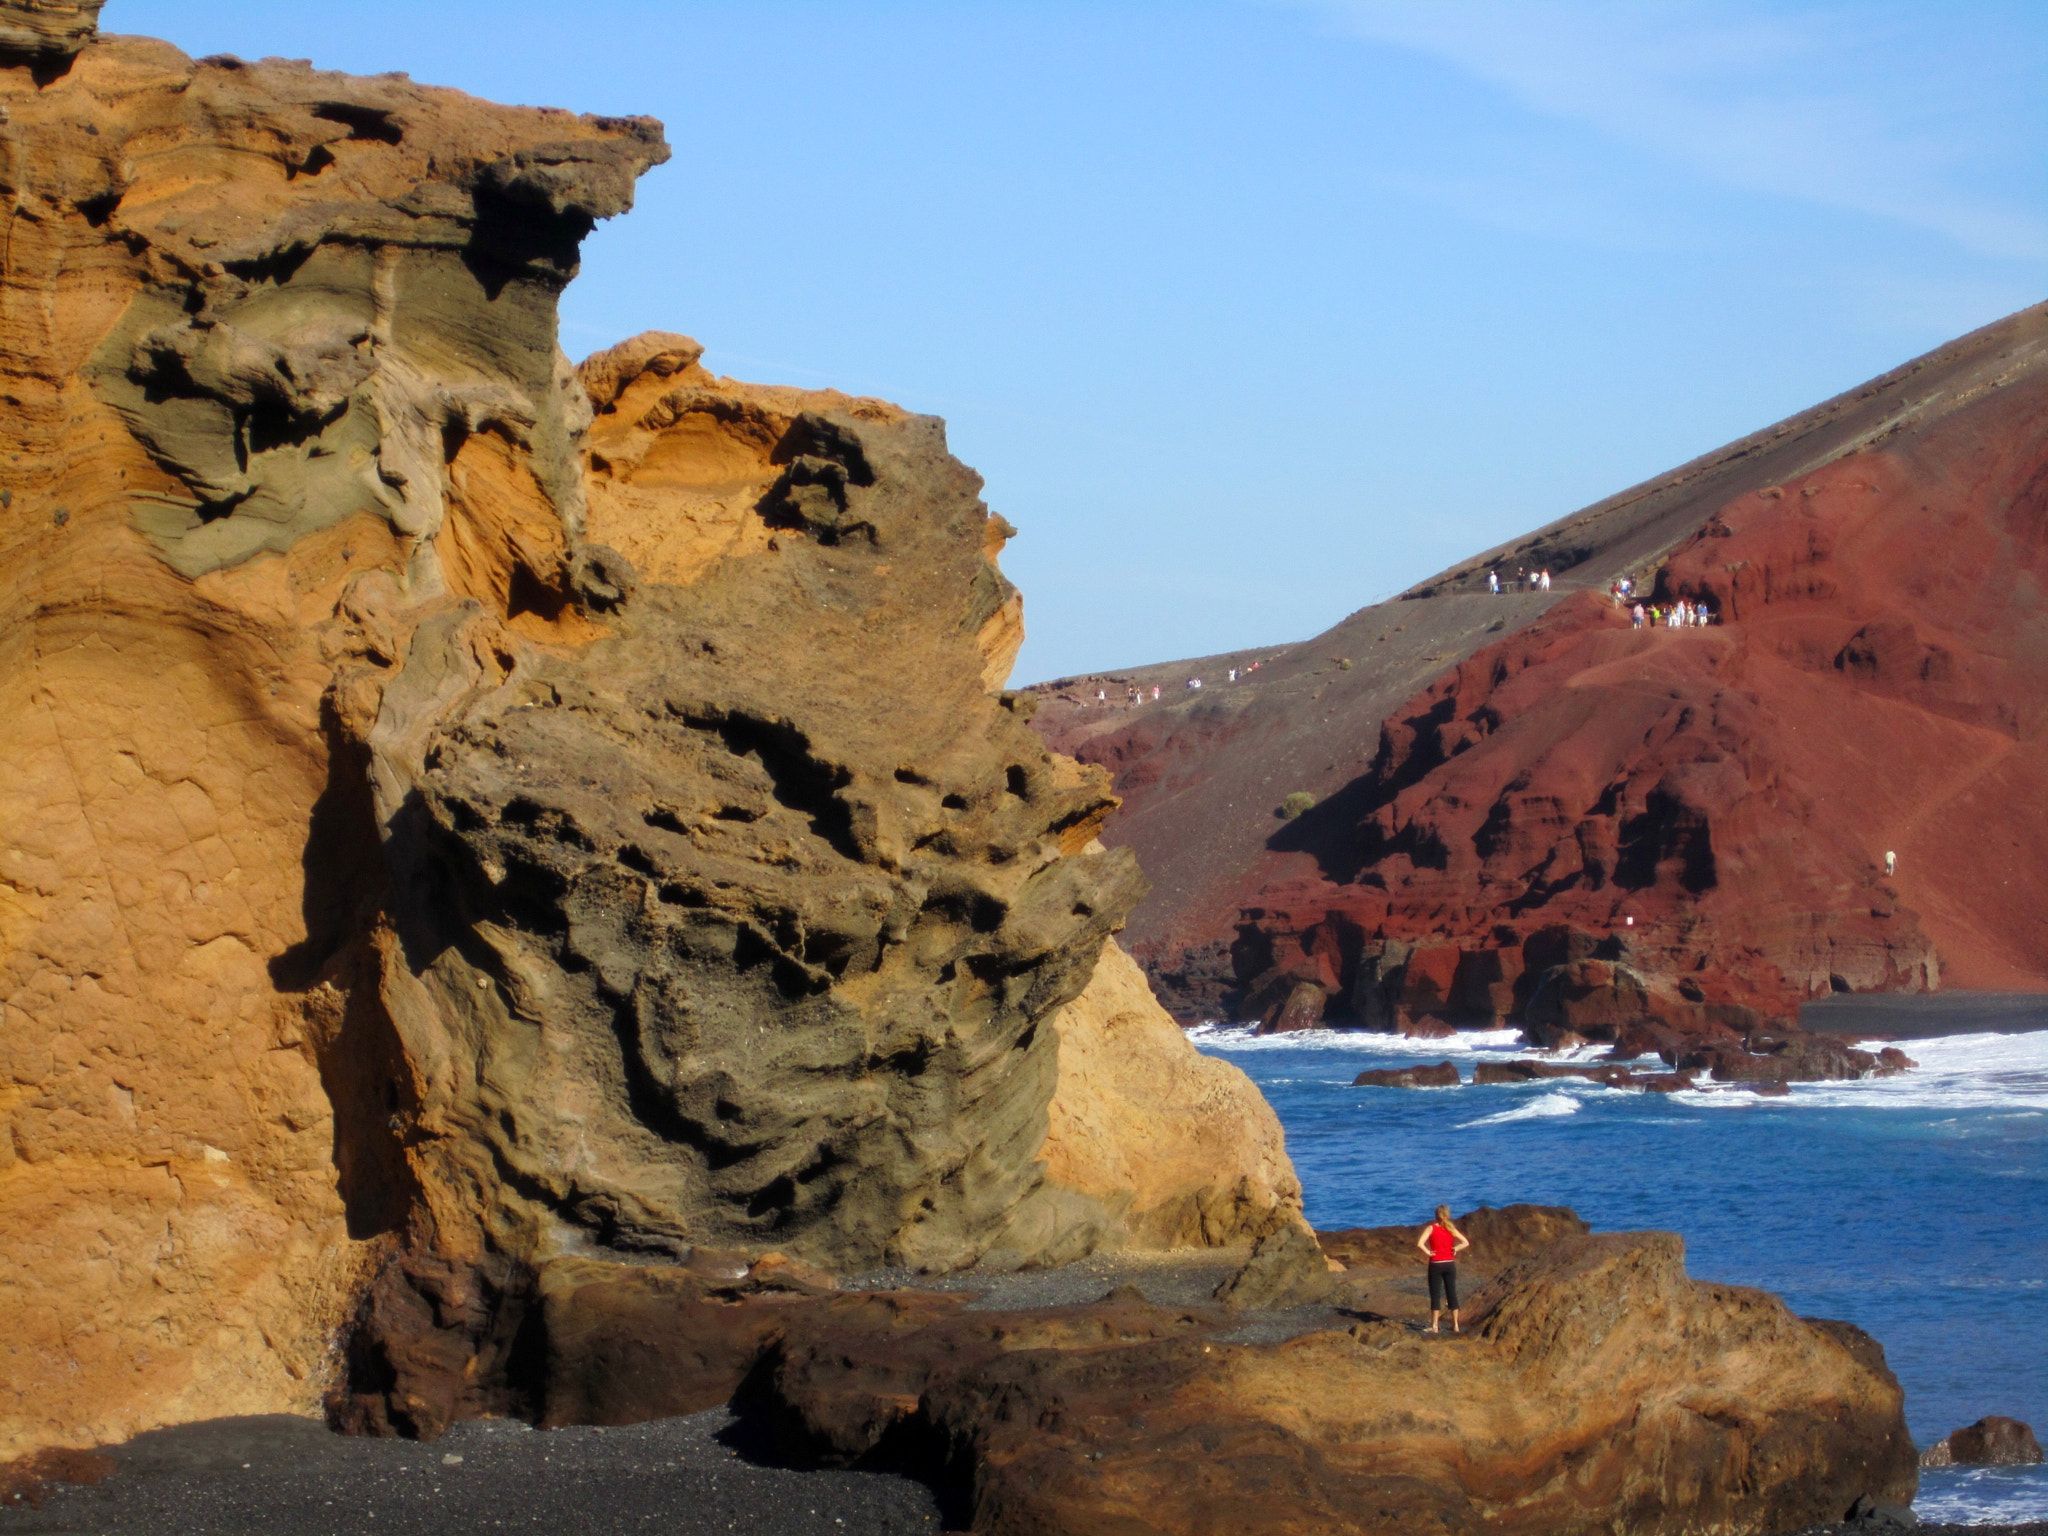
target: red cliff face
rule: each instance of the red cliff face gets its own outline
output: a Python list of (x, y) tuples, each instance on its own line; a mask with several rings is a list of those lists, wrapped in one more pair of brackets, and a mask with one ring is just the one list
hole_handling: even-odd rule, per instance
[[(1386, 711), (1370, 767), (1268, 837), (1258, 857), (1211, 879), (1239, 908), (1225, 1007), (1278, 1024), (1332, 1017), (1398, 1028), (1525, 1017), (1534, 1027), (1599, 1034), (1652, 1020), (1700, 1034), (1794, 1016), (1802, 998), (1841, 989), (2048, 988), (2048, 825), (2038, 813), (2048, 781), (2048, 610), (2048, 380), (2041, 376), (2040, 312), (2006, 321), (2006, 346), (1967, 388), (1895, 374), (1904, 401), (1887, 428), (1835, 452), (1808, 456), (1803, 472), (1695, 507), (1691, 530), (1651, 560), (1621, 563), (1662, 603), (1703, 603), (1718, 616), (1712, 627), (1637, 629), (1607, 595), (1600, 560), (1572, 573), (1580, 588)], [(1147, 956), (1163, 972), (1231, 936), (1181, 931)], [(1148, 809), (1142, 760), (1120, 771), (1117, 788)]]

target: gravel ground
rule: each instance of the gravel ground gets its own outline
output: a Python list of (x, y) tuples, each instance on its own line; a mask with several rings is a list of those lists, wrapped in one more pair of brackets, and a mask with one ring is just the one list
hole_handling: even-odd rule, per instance
[[(56, 1488), (40, 1510), (0, 1510), (0, 1536), (62, 1532), (126, 1536), (478, 1536), (542, 1530), (573, 1536), (658, 1532), (673, 1536), (939, 1536), (943, 1526), (930, 1491), (908, 1479), (870, 1474), (788, 1471), (757, 1466), (742, 1459), (719, 1438), (732, 1421), (722, 1410), (637, 1426), (534, 1431), (511, 1421), (463, 1422), (434, 1444), (333, 1436), (317, 1420), (275, 1416), (215, 1420), (149, 1434), (109, 1451), (120, 1470), (95, 1488)], [(2001, 1526), (1921, 1525), (1910, 1536), (2048, 1536), (2048, 1522)], [(1903, 1528), (1876, 1521), (1817, 1528), (1799, 1536), (1906, 1536)]]
[[(842, 1289), (884, 1289), (904, 1286), (975, 1293), (967, 1309), (996, 1311), (1090, 1304), (1125, 1286), (1134, 1286), (1152, 1304), (1169, 1307), (1211, 1304), (1215, 1289), (1243, 1265), (1249, 1250), (1223, 1250), (1198, 1257), (1145, 1255), (1101, 1255), (1052, 1270), (999, 1273), (970, 1270), (938, 1277), (883, 1270), (841, 1282)], [(1246, 1311), (1239, 1325), (1216, 1335), (1217, 1342), (1270, 1345), (1321, 1329), (1344, 1329), (1362, 1315), (1339, 1307), (1313, 1306)]]
[(0, 1510), (0, 1536), (63, 1532), (137, 1536), (475, 1536), (544, 1531), (561, 1536), (609, 1536), (654, 1532), (670, 1536), (934, 1536), (942, 1529), (937, 1505), (926, 1487), (905, 1478), (860, 1473), (787, 1471), (750, 1464), (720, 1441), (731, 1416), (719, 1411), (622, 1428), (570, 1428), (544, 1432), (503, 1420), (462, 1422), (432, 1444), (335, 1436), (318, 1421), (281, 1415), (215, 1420), (147, 1434), (109, 1451), (119, 1470), (96, 1487), (59, 1487), (39, 1510)]
[(1216, 1288), (1245, 1264), (1249, 1249), (1209, 1251), (1196, 1255), (1103, 1254), (1053, 1269), (1002, 1272), (971, 1269), (944, 1275), (928, 1275), (906, 1270), (879, 1270), (839, 1281), (842, 1291), (908, 1288), (975, 1293), (970, 1310), (1010, 1310), (1094, 1303), (1122, 1285), (1134, 1284), (1157, 1306), (1183, 1306), (1210, 1302)]

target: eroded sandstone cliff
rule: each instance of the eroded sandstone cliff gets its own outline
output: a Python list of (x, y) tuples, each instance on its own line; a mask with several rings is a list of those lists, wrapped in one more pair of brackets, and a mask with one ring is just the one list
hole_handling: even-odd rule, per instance
[[(1106, 946), (1143, 889), (1132, 856), (1097, 845), (1107, 777), (1046, 751), (1001, 685), (1020, 634), (1018, 598), (994, 562), (1007, 533), (933, 420), (846, 396), (740, 385), (707, 373), (687, 337), (643, 336), (573, 368), (556, 347), (555, 302), (592, 222), (630, 207), (636, 177), (668, 155), (656, 123), (497, 107), (393, 76), (354, 80), (285, 61), (190, 60), (160, 42), (92, 36), (92, 6), (0, 5), (0, 166), (10, 206), (0, 330), (8, 374), (0, 688), (0, 1297), (11, 1317), (0, 1381), (0, 1454), (209, 1414), (315, 1408), (332, 1391), (355, 1422), (431, 1431), (449, 1415), (504, 1402), (515, 1335), (544, 1308), (540, 1271), (561, 1254), (790, 1256), (829, 1267), (1042, 1263), (1104, 1246), (1247, 1241), (1300, 1216), (1272, 1114), (1230, 1070), (1197, 1061)], [(1239, 1116), (1148, 1151), (1149, 1126), (1206, 1101)], [(1105, 1066), (1083, 1088), (1062, 1070), (1062, 1036)]]

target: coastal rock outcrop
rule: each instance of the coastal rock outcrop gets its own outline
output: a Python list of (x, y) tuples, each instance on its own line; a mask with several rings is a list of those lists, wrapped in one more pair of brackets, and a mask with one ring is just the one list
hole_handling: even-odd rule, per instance
[(1225, 1062), (1197, 1053), (1154, 998), (1142, 972), (1119, 944), (1104, 947), (1087, 988), (1053, 1018), (1059, 1038), (1060, 1075), (1048, 1110), (1050, 1122), (1042, 1153), (1048, 1184), (1098, 1203), (1113, 1214), (1128, 1246), (1147, 1248), (1229, 1246), (1258, 1240), (1281, 1224), (1277, 1214), (1298, 1212), (1302, 1196), (1275, 1112), (1245, 1075)]
[(741, 1402), (742, 1413), (785, 1458), (812, 1465), (913, 1467), (949, 1487), (961, 1523), (978, 1532), (1306, 1532), (1360, 1527), (1530, 1533), (1575, 1529), (1782, 1531), (1842, 1519), (1860, 1498), (1908, 1503), (1917, 1475), (1898, 1390), (1873, 1342), (1849, 1325), (1797, 1319), (1765, 1293), (1686, 1280), (1678, 1240), (1663, 1234), (1565, 1237), (1512, 1266), (1474, 1300), (1465, 1336), (1430, 1339), (1388, 1322), (1333, 1320), (1275, 1344), (1231, 1343), (1223, 1331), (1242, 1315), (1115, 1297), (1091, 1307), (1030, 1313), (963, 1311), (952, 1297), (848, 1296), (796, 1311)]
[[(2048, 308), (2037, 305), (1790, 421), (1459, 568), (1184, 703), (1095, 710), (1050, 684), (1035, 721), (1054, 744), (1112, 769), (1125, 804), (1103, 835), (1139, 849), (1160, 890), (1133, 920), (1135, 950), (1183, 1016), (1277, 1017), (1275, 1004), (1347, 1023), (1379, 1028), (1523, 1021), (1534, 1031), (1666, 1048), (1683, 1038), (1735, 1048), (1756, 1029), (1791, 1023), (1804, 999), (1845, 991), (2048, 987), (2048, 834), (2030, 809), (2048, 789), (2047, 700), (2033, 655), (2034, 592), (2048, 570)], [(1635, 629), (1608, 589), (1625, 576), (1651, 606), (1703, 605), (1711, 627)], [(1267, 763), (1316, 802), (1282, 825), (1244, 812), (1274, 802)], [(1486, 569), (1554, 571), (1554, 590), (1486, 595)]]
[(2008, 1417), (1991, 1415), (1951, 1433), (1927, 1449), (1919, 1458), (1922, 1467), (1941, 1467), (1955, 1465), (2035, 1465), (2044, 1462), (2043, 1450), (2031, 1427), (2025, 1423)]
[[(93, 36), (91, 6), (0, 4), (0, 158), (15, 211), (0, 316), (10, 387), (0, 505), (0, 1137), (0, 1291), (11, 1307), (0, 1381), (0, 1456), (206, 1415), (319, 1409), (359, 1426), (420, 1432), (519, 1401), (526, 1345), (561, 1295), (563, 1257), (707, 1266), (926, 1267), (1043, 1262), (1104, 1247), (1249, 1242), (1300, 1217), (1278, 1125), (1235, 1069), (1198, 1058), (1109, 941), (1144, 888), (1131, 855), (1093, 841), (1112, 804), (1104, 774), (1048, 752), (1003, 684), (1020, 634), (1019, 599), (995, 562), (1007, 533), (933, 420), (846, 395), (742, 385), (707, 372), (688, 337), (648, 334), (573, 367), (557, 348), (555, 305), (592, 223), (629, 208), (637, 177), (669, 153), (655, 122), (493, 106), (455, 92)], [(1065, 1080), (1061, 1036), (1094, 1063), (1085, 1086)], [(4, 29), (63, 24), (49, 49)]]
[[(326, 1410), (345, 1429), (430, 1436), (467, 1414), (618, 1424), (730, 1401), (764, 1442), (818, 1463), (893, 1461), (959, 1487), (980, 1530), (1301, 1530), (1366, 1519), (1510, 1533), (1598, 1523), (1763, 1533), (1911, 1493), (1912, 1453), (1882, 1353), (1852, 1328), (1801, 1321), (1763, 1294), (1689, 1282), (1670, 1235), (1583, 1236), (1567, 1213), (1502, 1214), (1536, 1246), (1478, 1297), (1471, 1337), (1429, 1344), (1364, 1305), (1306, 1227), (1277, 1123), (1241, 1074), (1194, 1052), (1112, 939), (1145, 889), (1130, 851), (1101, 845), (1109, 774), (1049, 751), (1005, 683), (1022, 620), (996, 559), (1008, 533), (934, 420), (836, 393), (743, 385), (710, 373), (689, 337), (649, 333), (573, 367), (556, 347), (555, 303), (593, 221), (622, 212), (666, 148), (656, 123), (494, 107), (451, 92), (93, 36), (92, 7), (0, 0), (0, 20), (61, 19), (55, 47), (0, 44), (0, 167), (14, 205), (0, 316), (10, 395), (0, 509), (0, 1037), (0, 1457), (210, 1415)], [(1203, 1302), (981, 1310), (964, 1289), (1098, 1249), (1199, 1248)], [(910, 1273), (971, 1270), (952, 1292), (905, 1290)]]

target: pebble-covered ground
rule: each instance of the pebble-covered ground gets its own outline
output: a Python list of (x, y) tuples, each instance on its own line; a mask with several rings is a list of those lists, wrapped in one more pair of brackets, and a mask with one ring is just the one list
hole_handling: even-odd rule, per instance
[(573, 1536), (935, 1536), (941, 1529), (938, 1506), (927, 1488), (906, 1478), (863, 1473), (800, 1472), (753, 1465), (719, 1440), (730, 1416), (715, 1412), (621, 1428), (570, 1428), (544, 1432), (503, 1420), (462, 1422), (434, 1443), (342, 1437), (312, 1419), (274, 1416), (216, 1420), (148, 1434), (110, 1451), (119, 1470), (95, 1487), (55, 1487), (39, 1509), (0, 1510), (0, 1536), (64, 1532), (117, 1536), (511, 1536), (524, 1531)]

